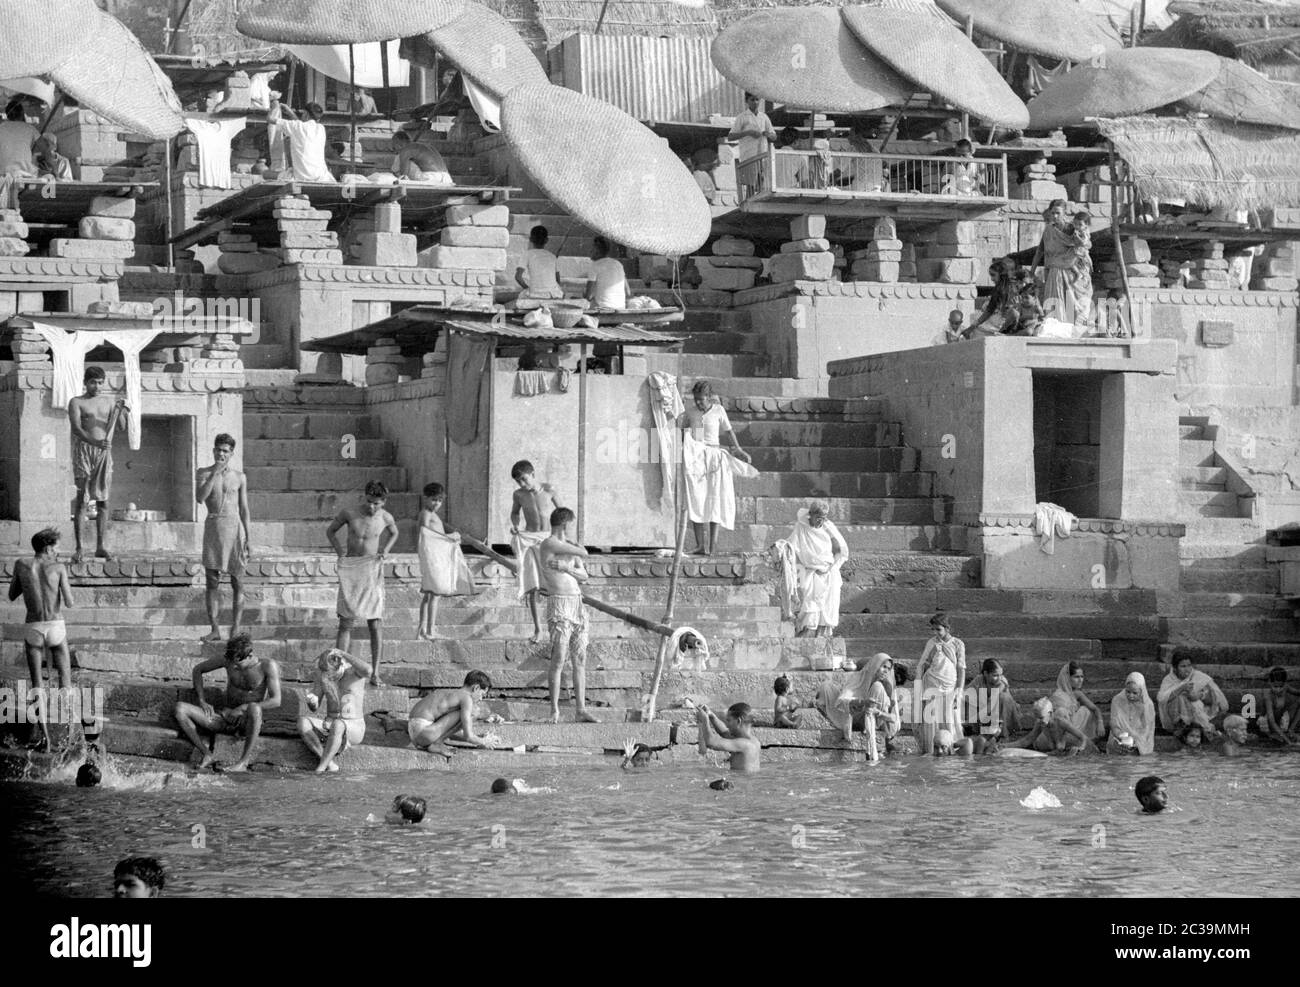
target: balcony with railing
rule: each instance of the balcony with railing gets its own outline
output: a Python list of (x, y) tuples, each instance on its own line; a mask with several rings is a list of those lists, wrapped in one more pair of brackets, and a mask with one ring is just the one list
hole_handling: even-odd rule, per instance
[(896, 154), (801, 150), (776, 148), (737, 164), (737, 183), (740, 208), (748, 212), (769, 213), (823, 212), (842, 215), (896, 215), (940, 218), (994, 209), (1008, 201), (1007, 158), (966, 158)]

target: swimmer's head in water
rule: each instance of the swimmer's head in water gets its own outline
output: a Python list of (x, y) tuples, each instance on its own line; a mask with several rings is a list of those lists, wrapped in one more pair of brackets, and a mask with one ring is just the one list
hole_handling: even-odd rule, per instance
[(1201, 746), (1203, 739), (1203, 734), (1202, 729), (1199, 725), (1193, 724), (1185, 728), (1180, 738), (1183, 744), (1188, 747), (1195, 749)]
[(160, 896), (165, 886), (165, 870), (155, 857), (133, 857), (120, 860), (114, 869), (113, 884), (113, 897), (118, 898), (143, 898)]
[(1045, 724), (1051, 721), (1053, 711), (1053, 707), (1050, 699), (1044, 698), (1039, 698), (1033, 705), (1034, 711), (1040, 722)]
[(102, 778), (102, 773), (98, 766), (89, 762), (82, 764), (78, 770), (76, 777), (76, 786), (84, 788), (98, 786)]
[(512, 793), (514, 790), (510, 782), (504, 778), (496, 778), (491, 785), (491, 794), (505, 794)]
[(404, 823), (418, 824), (424, 819), (427, 807), (425, 799), (410, 795), (398, 795), (394, 800), (392, 808), (394, 812), (398, 814)]
[(1150, 813), (1160, 812), (1167, 807), (1168, 799), (1166, 784), (1163, 779), (1156, 776), (1147, 776), (1140, 779), (1135, 786), (1135, 795), (1142, 806), (1143, 810)]
[(1243, 717), (1234, 714), (1225, 718), (1223, 722), (1223, 731), (1231, 741), (1237, 744), (1243, 744), (1247, 742), (1247, 722)]
[(644, 743), (634, 741), (629, 739), (624, 744), (624, 758), (622, 764), (624, 770), (642, 769), (648, 767), (651, 759), (656, 754), (649, 746)]
[(951, 730), (945, 728), (937, 731), (935, 736), (936, 754), (943, 755), (949, 755), (953, 753), (954, 738)]
[(717, 779), (709, 783), (710, 790), (721, 791), (731, 790), (733, 787), (733, 783), (728, 779), (723, 778), (721, 779)]

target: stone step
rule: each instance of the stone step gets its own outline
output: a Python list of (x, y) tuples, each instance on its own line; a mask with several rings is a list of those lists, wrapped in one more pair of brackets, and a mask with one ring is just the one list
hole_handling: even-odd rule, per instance
[(1203, 516), (1220, 517), (1237, 516), (1238, 500), (1236, 493), (1225, 490), (1221, 491), (1191, 490), (1184, 488), (1179, 490), (1179, 500), (1184, 510), (1192, 510)]
[[(1034, 638), (1142, 639), (1157, 640), (1161, 635), (1160, 618), (1153, 615), (1074, 615), (1007, 613), (962, 613), (959, 620), (954, 614), (952, 621), (954, 635), (968, 642), (986, 639), (1014, 638), (1021, 635)], [(921, 614), (866, 613), (862, 614), (842, 614), (837, 633), (847, 638), (873, 639), (917, 635), (923, 644), (929, 633)]]
[[(249, 505), (252, 516), (266, 521), (304, 521), (309, 520), (326, 521), (333, 518), (344, 508), (356, 506), (358, 499), (355, 492), (340, 493), (323, 491), (310, 491), (294, 493), (282, 492), (267, 492), (254, 490), (249, 493)], [(389, 494), (384, 508), (395, 517), (412, 518), (421, 510), (421, 495), (417, 493), (397, 492)]]
[(896, 423), (866, 422), (854, 423), (766, 421), (732, 421), (737, 437), (746, 448), (753, 447), (803, 446), (829, 448), (893, 447), (899, 446), (900, 425)]
[[(825, 471), (908, 472), (918, 468), (919, 454), (916, 449), (904, 447), (822, 448), (801, 446), (756, 446), (748, 451), (752, 458), (752, 465), (760, 471), (790, 472), (797, 471), (821, 472)], [(737, 435), (743, 446), (744, 438), (743, 432)]]
[(1214, 466), (1216, 462), (1213, 441), (1202, 439), (1184, 439), (1179, 442), (1180, 465), (1184, 467), (1209, 467)]
[[(1268, 669), (1278, 664), (1293, 669), (1300, 665), (1300, 644), (1281, 642), (1233, 642), (1210, 644), (1187, 641), (1174, 643), (1172, 650), (1173, 657), (1186, 656), (1192, 659), (1198, 667), (1214, 676), (1210, 668), (1253, 670), (1253, 676), (1262, 682)], [(1291, 674), (1294, 678), (1298, 673), (1292, 670)]]
[[(940, 524), (930, 525), (871, 525), (846, 524), (837, 526), (849, 546), (850, 554), (906, 551), (915, 552), (964, 552), (966, 543), (966, 530), (965, 526)], [(727, 552), (764, 552), (778, 539), (786, 537), (790, 525), (738, 524), (734, 531), (720, 531), (718, 549)]]
[(1204, 425), (1200, 424), (1180, 424), (1179, 429), (1179, 435), (1181, 440), (1202, 440), (1204, 437)]
[(769, 362), (766, 353), (686, 353), (678, 354), (649, 352), (644, 356), (647, 372), (660, 371), (695, 378), (745, 378), (763, 376)]
[[(1266, 564), (1266, 552), (1261, 538), (1256, 544), (1254, 539), (1237, 541), (1225, 541), (1213, 537), (1218, 532), (1202, 532), (1207, 536), (1197, 541), (1186, 536), (1179, 542), (1180, 558), (1184, 567), (1191, 565), (1213, 568), (1263, 568)], [(1253, 524), (1242, 519), (1197, 519), (1196, 528), (1210, 525), (1229, 524), (1239, 528), (1244, 523), (1253, 529)]]
[(799, 471), (766, 471), (752, 479), (737, 479), (736, 484), (738, 493), (743, 496), (796, 498), (827, 497), (847, 499), (894, 497), (904, 498), (933, 496), (934, 490), (934, 474), (927, 472), (915, 471), (907, 472)]
[(268, 466), (289, 466), (322, 463), (350, 467), (391, 466), (394, 456), (394, 445), (385, 439), (361, 439), (346, 436), (336, 439), (260, 439), (248, 443), (243, 454), (247, 467)]
[(355, 386), (310, 385), (267, 385), (246, 387), (244, 391), (244, 413), (279, 413), (316, 412), (339, 413), (341, 406), (365, 406), (365, 393), (363, 389)]
[(1272, 595), (1278, 593), (1278, 575), (1273, 570), (1248, 568), (1203, 568), (1183, 566), (1180, 576), (1180, 584), (1184, 594), (1206, 593), (1255, 594)]
[[(939, 498), (863, 498), (847, 499), (835, 498), (826, 500), (830, 507), (830, 519), (838, 526), (842, 524), (930, 524), (945, 522), (947, 515), (946, 502)], [(754, 522), (779, 526), (792, 524), (799, 509), (807, 506), (807, 499), (771, 498), (753, 498), (746, 496), (737, 496), (736, 522)]]
[(406, 491), (408, 482), (406, 470), (400, 467), (383, 465), (365, 465), (351, 461), (337, 462), (333, 465), (273, 466), (249, 466), (246, 471), (250, 489), (266, 491), (323, 491), (337, 493), (360, 493), (368, 482), (376, 480), (384, 483), (390, 491)]
[(1248, 643), (1292, 643), (1300, 641), (1300, 620), (1294, 617), (1272, 618), (1260, 616), (1248, 619), (1220, 617), (1171, 617), (1167, 619), (1168, 639), (1172, 642), (1197, 642), (1207, 644)]
[[(981, 557), (956, 553), (898, 550), (869, 550), (853, 554), (843, 568), (842, 609), (859, 610), (870, 604), (862, 595), (885, 589), (952, 589), (973, 588), (979, 585)], [(862, 598), (862, 603), (850, 602)]]
[(1200, 615), (1220, 613), (1257, 615), (1293, 616), (1296, 611), (1296, 604), (1282, 597), (1275, 592), (1242, 592), (1222, 589), (1218, 591), (1186, 592), (1180, 595), (1184, 615)]
[(345, 435), (351, 435), (358, 439), (383, 439), (377, 418), (371, 415), (328, 412), (315, 412), (309, 413), (291, 412), (287, 413), (246, 413), (243, 418), (245, 440), (330, 440), (335, 442)]
[(1214, 489), (1221, 490), (1225, 489), (1228, 478), (1228, 470), (1221, 466), (1212, 466), (1208, 467), (1181, 467), (1179, 473), (1180, 486), (1184, 489)]
[(941, 587), (853, 589), (852, 606), (842, 594), (842, 610), (846, 613), (903, 614), (931, 615), (937, 612), (945, 612), (957, 623), (964, 623), (967, 614), (994, 615), (1025, 614), (1045, 618), (1061, 615), (1119, 617), (1144, 617), (1155, 613), (1158, 605), (1157, 592), (1150, 590), (1021, 590)]

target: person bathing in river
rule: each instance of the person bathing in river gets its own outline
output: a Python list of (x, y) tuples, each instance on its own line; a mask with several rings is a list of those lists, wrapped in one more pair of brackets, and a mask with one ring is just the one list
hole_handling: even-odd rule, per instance
[(1205, 737), (1214, 738), (1218, 733), (1213, 724), (1214, 719), (1227, 712), (1229, 707), (1225, 696), (1211, 677), (1195, 669), (1190, 658), (1186, 656), (1176, 656), (1171, 665), (1171, 669), (1162, 682), (1156, 699), (1162, 727), (1176, 735), (1184, 732), (1189, 726), (1197, 725)]
[(1004, 744), (1003, 748), (1019, 748), (1035, 750), (1044, 753), (1077, 753), (1081, 750), (1094, 749), (1091, 741), (1066, 719), (1055, 715), (1052, 700), (1040, 697), (1034, 704), (1035, 723), (1028, 733), (1014, 742)]
[(965, 716), (964, 732), (971, 738), (975, 753), (994, 753), (999, 742), (1013, 739), (1018, 728), (1019, 710), (998, 659), (989, 658), (984, 661), (979, 672), (967, 686), (964, 694)]
[(1055, 716), (1067, 722), (1090, 741), (1106, 736), (1104, 716), (1083, 690), (1084, 672), (1080, 663), (1072, 661), (1063, 664), (1056, 681), (1056, 688), (1051, 697)]
[(1107, 746), (1107, 753), (1146, 755), (1154, 753), (1154, 737), (1156, 722), (1156, 711), (1148, 692), (1144, 676), (1138, 672), (1132, 672), (1127, 677), (1123, 691), (1113, 697), (1110, 705), (1111, 717), (1110, 737)]
[(491, 680), (486, 672), (474, 670), (466, 674), (462, 687), (452, 692), (432, 693), (421, 698), (408, 714), (408, 734), (414, 747), (428, 751), (441, 747), (446, 740), (455, 738), (477, 747), (489, 747), (488, 742), (474, 732), (473, 720), (476, 704), (485, 699), (491, 687)]
[(365, 735), (364, 695), (367, 678), (372, 677), (372, 668), (364, 662), (334, 647), (321, 654), (317, 662), (318, 670), (314, 689), (305, 696), (308, 709), (315, 712), (323, 698), (326, 704), (325, 716), (300, 716), (298, 727), (301, 738), (310, 751), (320, 759), (315, 773), (335, 772), (339, 770), (333, 759), (351, 747), (362, 743)]
[(958, 691), (964, 683), (966, 666), (964, 642), (952, 636), (947, 616), (941, 613), (933, 616), (929, 622), (934, 635), (926, 642), (917, 671), (917, 686), (922, 695), (920, 723), (912, 725), (922, 754), (927, 755), (936, 752), (938, 730), (946, 729), (955, 737), (962, 736)]
[[(26, 609), (26, 621), (23, 627), (24, 650), (32, 686), (48, 698), (49, 693), (44, 690), (44, 658), (47, 650), (51, 659), (51, 682), (57, 673), (58, 689), (70, 689), (72, 685), (70, 657), (63, 608), (74, 606), (67, 569), (58, 559), (57, 550), (60, 534), (56, 528), (46, 528), (36, 533), (31, 540), (34, 555), (33, 559), (19, 559), (14, 564), (9, 593), (11, 602), (22, 596)], [(40, 731), (46, 751), (50, 750), (50, 738), (46, 716), (40, 716)], [(37, 724), (32, 722), (30, 742), (37, 743)], [(49, 710), (53, 704), (46, 702), (45, 709)]]
[[(221, 733), (242, 733), (245, 739), (243, 751), (238, 761), (223, 769), (227, 772), (246, 772), (262, 726), (264, 713), (279, 707), (281, 700), (280, 670), (277, 662), (269, 658), (257, 658), (253, 653), (252, 641), (246, 633), (230, 638), (226, 645), (224, 656), (206, 659), (194, 667), (191, 677), (197, 703), (176, 703), (174, 714), (182, 733), (202, 755), (198, 769), (215, 765), (215, 736)], [(224, 669), (227, 679), (226, 696), (227, 706), (218, 713), (204, 696), (203, 675)]]
[(1270, 670), (1264, 696), (1263, 711), (1257, 722), (1259, 733), (1264, 737), (1278, 744), (1287, 745), (1300, 741), (1300, 698), (1288, 690), (1288, 675), (1285, 668), (1278, 666)]
[(725, 722), (703, 704), (696, 708), (699, 752), (704, 756), (708, 750), (729, 752), (731, 770), (753, 773), (760, 771), (761, 745), (752, 733), (753, 715), (750, 705), (742, 702), (734, 704), (727, 710)]

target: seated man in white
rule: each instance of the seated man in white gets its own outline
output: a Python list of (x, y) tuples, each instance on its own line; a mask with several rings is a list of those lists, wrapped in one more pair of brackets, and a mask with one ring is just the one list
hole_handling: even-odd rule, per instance
[(587, 296), (595, 308), (624, 310), (627, 306), (627, 285), (625, 272), (622, 263), (610, 256), (611, 250), (608, 240), (602, 236), (595, 236), (591, 254), (593, 262), (593, 278), (588, 285)]

